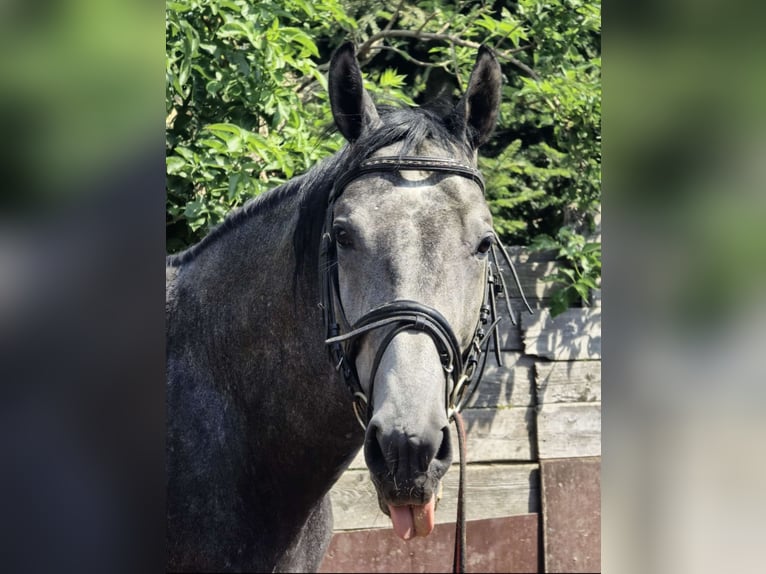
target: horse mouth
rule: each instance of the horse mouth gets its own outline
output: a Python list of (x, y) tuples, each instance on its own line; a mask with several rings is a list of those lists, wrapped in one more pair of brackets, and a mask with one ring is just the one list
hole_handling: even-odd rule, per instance
[(392, 521), (394, 531), (400, 538), (406, 541), (416, 537), (426, 537), (431, 533), (434, 527), (435, 520), (434, 515), (435, 513), (436, 497), (432, 496), (430, 500), (426, 504), (418, 505), (408, 505), (400, 506), (388, 505), (388, 513)]
[(390, 517), (394, 531), (399, 538), (406, 541), (416, 537), (426, 537), (432, 532), (435, 524), (435, 510), (441, 497), (441, 480), (430, 478), (428, 482), (435, 482), (436, 488), (420, 488), (402, 489), (388, 486), (373, 480), (377, 490), (379, 506), (382, 512)]

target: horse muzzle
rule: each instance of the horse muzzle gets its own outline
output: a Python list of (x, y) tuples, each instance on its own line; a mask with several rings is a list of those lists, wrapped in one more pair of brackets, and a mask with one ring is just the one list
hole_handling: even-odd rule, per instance
[(440, 491), (440, 481), (449, 468), (452, 460), (452, 452), (449, 428), (445, 426), (441, 429), (414, 435), (396, 427), (384, 427), (378, 417), (373, 417), (367, 429), (364, 450), (372, 481), (376, 488), (381, 511), (390, 516), (396, 533), (401, 539), (408, 540), (416, 536), (427, 536), (432, 531), (434, 524), (434, 513)]

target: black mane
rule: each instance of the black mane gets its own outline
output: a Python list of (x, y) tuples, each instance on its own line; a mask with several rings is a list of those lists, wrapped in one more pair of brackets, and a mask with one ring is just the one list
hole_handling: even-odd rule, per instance
[(233, 211), (201, 241), (182, 252), (170, 256), (165, 260), (168, 266), (176, 267), (194, 260), (200, 252), (238, 226), (252, 215), (277, 205), (286, 197), (298, 194), (300, 198), (300, 212), (293, 238), (296, 261), (295, 280), (307, 273), (308, 278), (316, 277), (320, 236), (329, 194), (335, 181), (345, 172), (354, 168), (378, 150), (397, 142), (404, 142), (400, 154), (407, 155), (428, 139), (448, 149), (470, 154), (470, 145), (464, 137), (458, 136), (450, 129), (450, 118), (445, 119), (427, 108), (420, 108), (380, 106), (377, 110), (383, 125), (364, 133), (355, 143), (345, 145), (340, 151), (316, 165), (307, 172), (249, 201)]

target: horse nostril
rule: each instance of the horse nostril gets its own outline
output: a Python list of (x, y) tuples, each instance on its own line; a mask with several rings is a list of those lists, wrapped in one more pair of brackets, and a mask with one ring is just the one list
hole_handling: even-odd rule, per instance
[(446, 468), (448, 468), (452, 461), (451, 437), (450, 433), (449, 426), (445, 426), (442, 430), (442, 439), (435, 457), (434, 460), (439, 462)]
[(380, 428), (374, 424), (370, 424), (366, 432), (364, 448), (365, 460), (369, 469), (372, 473), (380, 475), (387, 472), (388, 467), (380, 440), (381, 436)]
[(426, 472), (437, 451), (438, 444), (434, 441), (423, 440), (421, 437), (409, 436), (403, 443), (400, 452), (400, 460), (405, 461), (410, 472), (414, 474), (422, 473)]

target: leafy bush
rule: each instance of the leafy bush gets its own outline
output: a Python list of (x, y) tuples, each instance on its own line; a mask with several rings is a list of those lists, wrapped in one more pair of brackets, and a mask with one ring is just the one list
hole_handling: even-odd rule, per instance
[(601, 244), (597, 242), (589, 242), (581, 235), (573, 232), (570, 228), (565, 226), (558, 231), (556, 238), (545, 235), (538, 235), (533, 242), (533, 248), (537, 250), (556, 250), (562, 265), (556, 268), (556, 272), (544, 280), (560, 284), (561, 288), (554, 292), (551, 299), (551, 312), (554, 316), (561, 313), (571, 306), (581, 302), (588, 303), (591, 291), (599, 288), (599, 281), (601, 274)]
[[(251, 4), (245, 0), (192, 0), (166, 4), (167, 68), (167, 243), (171, 253), (197, 241), (233, 207), (303, 171), (341, 146), (342, 138), (328, 129), (331, 123), (326, 92), (326, 67), (332, 51), (346, 39), (355, 40), (367, 87), (379, 103), (430, 104), (447, 109), (464, 88), (480, 43), (494, 48), (506, 77), (499, 124), (492, 141), (483, 148), (480, 166), (488, 180), (488, 198), (498, 231), (505, 242), (536, 247), (558, 245), (566, 268), (556, 279), (563, 284), (557, 305), (587, 302), (585, 286), (596, 285), (600, 276), (600, 252), (586, 242), (600, 204), (600, 2), (594, 0), (461, 2), (453, 6), (435, 0), (399, 3), (386, 8), (367, 0), (273, 0)], [(586, 271), (575, 265), (580, 251), (590, 263)]]
[(309, 1), (297, 0), (251, 3), (245, 0), (192, 0), (187, 2), (167, 2), (166, 9), (167, 65), (166, 69), (168, 236), (168, 250), (176, 251), (197, 241), (235, 206), (306, 169), (338, 148), (340, 139), (323, 139), (321, 127), (329, 118), (323, 89), (313, 89), (312, 82), (324, 87), (325, 79), (312, 58), (320, 57), (316, 39), (333, 36), (339, 26), (354, 26), (336, 0)]

